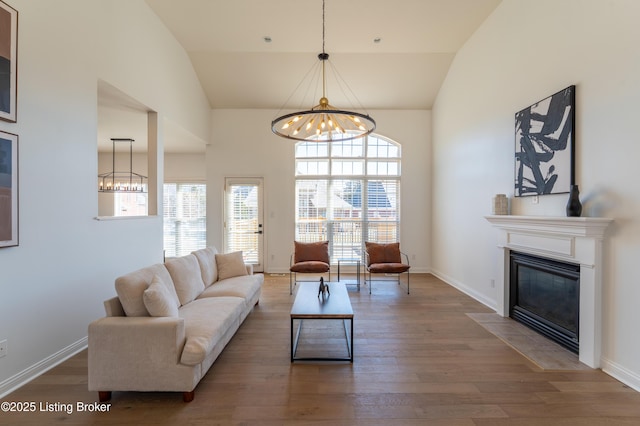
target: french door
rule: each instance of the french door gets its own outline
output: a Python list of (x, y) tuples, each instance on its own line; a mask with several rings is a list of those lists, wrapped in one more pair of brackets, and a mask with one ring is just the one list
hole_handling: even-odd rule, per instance
[(263, 209), (263, 178), (237, 178), (225, 178), (224, 233), (224, 252), (242, 251), (245, 262), (253, 265), (254, 271), (259, 272), (264, 272), (263, 250), (264, 244)]

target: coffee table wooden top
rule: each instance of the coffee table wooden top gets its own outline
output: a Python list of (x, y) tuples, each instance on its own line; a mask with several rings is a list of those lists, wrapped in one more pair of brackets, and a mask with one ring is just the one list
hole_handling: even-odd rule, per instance
[(329, 282), (330, 295), (323, 297), (318, 295), (319, 282), (306, 282), (302, 283), (298, 283), (299, 287), (291, 311), (291, 318), (310, 319), (331, 319), (329, 318), (344, 319), (353, 318), (353, 311), (345, 284), (338, 282)]

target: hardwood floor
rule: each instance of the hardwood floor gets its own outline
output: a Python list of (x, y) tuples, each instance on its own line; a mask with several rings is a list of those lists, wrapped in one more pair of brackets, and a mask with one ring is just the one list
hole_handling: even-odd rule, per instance
[[(194, 402), (183, 403), (181, 393), (148, 393), (114, 392), (108, 412), (77, 412), (77, 403), (97, 403), (97, 393), (87, 391), (87, 359), (84, 351), (6, 397), (2, 401), (36, 402), (37, 410), (33, 413), (0, 413), (0, 424), (5, 425), (237, 425), (461, 425), (517, 425), (640, 425), (640, 394), (598, 370), (543, 370), (470, 318), (466, 313), (491, 313), (489, 309), (430, 275), (411, 274), (411, 295), (394, 283), (374, 283), (372, 296), (364, 286), (360, 293), (349, 290), (355, 315), (354, 363), (290, 363), (290, 331), (289, 314), (294, 296), (289, 295), (288, 277), (266, 277), (262, 299), (196, 389)], [(305, 323), (300, 350), (340, 351), (343, 344), (340, 325)], [(53, 411), (40, 411), (40, 402), (52, 404)], [(73, 413), (67, 414), (60, 404), (71, 404)]]

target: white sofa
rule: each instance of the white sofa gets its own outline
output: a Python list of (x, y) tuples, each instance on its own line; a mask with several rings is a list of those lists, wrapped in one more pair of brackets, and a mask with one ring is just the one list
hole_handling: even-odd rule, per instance
[(243, 263), (241, 252), (218, 254), (215, 248), (209, 247), (185, 256), (168, 260), (164, 263), (150, 266), (117, 278), (115, 282), (117, 296), (105, 301), (106, 317), (93, 321), (88, 327), (88, 387), (90, 391), (98, 391), (101, 402), (111, 400), (111, 391), (161, 391), (182, 392), (185, 403), (193, 400), (195, 388), (259, 300), (264, 279), (263, 274), (253, 274), (252, 267)]

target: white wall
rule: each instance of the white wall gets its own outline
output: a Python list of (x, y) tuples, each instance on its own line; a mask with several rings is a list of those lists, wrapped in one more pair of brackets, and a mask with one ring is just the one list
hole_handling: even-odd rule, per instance
[(20, 246), (0, 249), (0, 340), (8, 338), (8, 355), (0, 360), (0, 396), (84, 346), (89, 322), (104, 315), (102, 300), (115, 295), (113, 280), (119, 275), (162, 260), (162, 223), (160, 218), (96, 221), (97, 207), (97, 86), (99, 78), (106, 81), (158, 112), (160, 117), (168, 117), (206, 142), (210, 135), (210, 108), (186, 54), (142, 0), (12, 0), (11, 5), (19, 11), (18, 120), (16, 124), (0, 122), (0, 128), (20, 136), (19, 194)]
[(164, 154), (164, 180), (168, 182), (206, 182), (206, 157), (204, 152), (202, 153), (185, 154), (171, 153)]
[[(294, 141), (275, 136), (270, 129), (270, 124), (277, 114), (275, 110), (213, 110), (212, 143), (207, 149), (208, 219), (207, 232), (209, 244), (222, 249), (223, 194), (225, 177), (263, 177), (265, 184), (265, 271), (270, 272), (287, 272), (294, 239)], [(411, 257), (412, 271), (425, 272), (429, 270), (430, 248), (430, 222), (431, 116), (430, 111), (369, 111), (378, 124), (375, 132), (402, 144), (401, 218), (402, 224), (401, 247)]]
[[(514, 113), (572, 84), (576, 84), (576, 182), (580, 185), (584, 216), (604, 216), (614, 218), (605, 246), (603, 350), (603, 369), (640, 390), (640, 339), (636, 338), (640, 321), (637, 312), (640, 288), (635, 277), (640, 251), (640, 192), (637, 187), (637, 159), (640, 155), (637, 127), (638, 104), (640, 100), (640, 57), (637, 42), (640, 38), (640, 2), (633, 0), (538, 0), (534, 1), (504, 0), (456, 56), (433, 110), (433, 186), (433, 268), (435, 273), (491, 306), (495, 305), (496, 295), (489, 282), (499, 273), (493, 269), (497, 232), (482, 217), (491, 213), (491, 197), (498, 192), (513, 196), (514, 176)], [(567, 194), (540, 197), (539, 205), (531, 204), (531, 198), (514, 199), (512, 214), (564, 216)]]

